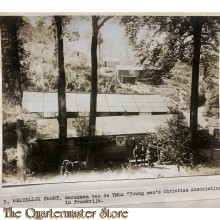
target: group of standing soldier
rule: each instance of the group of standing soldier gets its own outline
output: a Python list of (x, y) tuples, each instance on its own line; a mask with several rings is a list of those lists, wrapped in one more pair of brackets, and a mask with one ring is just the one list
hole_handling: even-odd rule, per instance
[(136, 144), (135, 147), (133, 151), (133, 155), (137, 166), (138, 162), (138, 160), (141, 159), (141, 164), (145, 166), (145, 162), (147, 162), (148, 166), (148, 168), (152, 168), (153, 167), (152, 158), (150, 147), (145, 148), (145, 146), (142, 146), (140, 150)]

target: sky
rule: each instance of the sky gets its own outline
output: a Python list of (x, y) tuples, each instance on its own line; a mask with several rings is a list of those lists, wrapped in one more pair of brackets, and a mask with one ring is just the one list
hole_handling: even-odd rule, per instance
[[(131, 46), (130, 47), (128, 39), (125, 33), (125, 28), (121, 25), (119, 25), (116, 19), (113, 18), (109, 20), (101, 27), (100, 32), (103, 38), (103, 42), (100, 47), (101, 54), (101, 58), (115, 58), (120, 60), (120, 64), (131, 64), (135, 65), (134, 53)], [(87, 55), (88, 59), (90, 60), (91, 49), (92, 31), (92, 21), (91, 17), (86, 17), (72, 16), (71, 23), (67, 26), (71, 30), (78, 31), (80, 35), (79, 39), (73, 42), (68, 42), (70, 41), (64, 39), (64, 50), (73, 50), (81, 52)], [(29, 17), (28, 19), (32, 25), (36, 25), (36, 23), (41, 17)], [(51, 16), (46, 19), (48, 26), (51, 24)], [(97, 51), (99, 59), (99, 48)]]
[[(134, 57), (131, 46), (129, 46), (128, 38), (125, 36), (125, 32), (124, 27), (116, 23), (115, 19), (110, 19), (101, 27), (100, 32), (102, 36), (103, 40), (103, 43), (102, 43), (100, 48), (101, 52), (101, 57), (104, 58), (116, 58), (120, 60), (121, 64), (132, 64)], [(86, 54), (90, 57), (90, 53), (92, 34), (92, 24), (91, 17), (84, 18), (84, 19), (77, 17), (73, 17), (72, 22), (71, 21), (72, 28), (74, 28), (78, 30), (80, 34), (80, 36), (79, 40), (69, 44), (68, 46), (72, 47), (72, 48), (82, 52)]]

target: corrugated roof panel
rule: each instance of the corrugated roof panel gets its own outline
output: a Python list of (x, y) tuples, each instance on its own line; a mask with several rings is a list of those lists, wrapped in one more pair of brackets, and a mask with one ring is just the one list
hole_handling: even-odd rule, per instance
[(97, 100), (103, 101), (107, 101), (106, 98), (106, 94), (98, 94), (97, 96)]
[(56, 93), (44, 93), (43, 96), (44, 106), (43, 106), (44, 108), (44, 112), (58, 112), (58, 94)]
[(168, 108), (165, 106), (153, 106), (153, 112), (168, 112)]
[(43, 93), (33, 92), (23, 92), (23, 97), (22, 104), (23, 108), (29, 111), (30, 112), (43, 112)]
[(108, 106), (101, 106), (97, 105), (97, 112), (109, 112), (109, 110)]
[(97, 111), (100, 112), (109, 112), (109, 109), (108, 104), (106, 99), (106, 95), (104, 94), (98, 94), (97, 99)]
[(118, 95), (116, 94), (108, 94), (107, 96), (106, 94), (106, 99), (109, 104), (114, 103), (120, 102), (120, 99)]
[(142, 107), (149, 107), (153, 106), (153, 103), (145, 102), (139, 102), (135, 104), (139, 107), (137, 108)]
[(153, 103), (152, 101), (151, 105), (154, 107), (164, 107), (166, 105), (162, 102), (155, 102)]
[(133, 107), (137, 107), (135, 103), (129, 102), (124, 102), (123, 105), (125, 107), (130, 107), (128, 106)]
[(163, 98), (159, 95), (151, 95), (147, 97), (149, 102), (163, 102)]
[[(96, 122), (96, 135), (124, 135), (128, 134), (132, 135), (135, 134), (139, 134), (154, 133), (158, 127), (164, 124), (172, 115), (144, 115), (142, 116), (117, 116), (101, 117), (97, 117)], [(37, 119), (38, 128), (37, 126), (38, 132), (43, 134), (45, 138), (58, 138), (58, 123), (56, 119)], [(76, 137), (77, 133), (75, 129), (75, 119), (68, 119), (68, 137)]]
[(78, 110), (77, 106), (76, 97), (75, 93), (66, 93), (66, 102), (67, 112), (77, 112)]
[(112, 134), (114, 130), (116, 130), (117, 125), (114, 120), (112, 116), (111, 119), (112, 117), (112, 121), (110, 124), (108, 117), (97, 117), (96, 120), (96, 135), (101, 135), (105, 134), (106, 135), (110, 135)]
[(106, 98), (108, 102), (109, 101), (119, 100), (118, 94), (106, 94)]
[(76, 98), (77, 102), (82, 102), (80, 101), (85, 102), (90, 102), (90, 94), (84, 94), (76, 93), (75, 96), (76, 94)]
[(110, 107), (119, 107), (117, 108), (122, 109), (122, 111), (124, 111), (123, 108), (123, 106), (120, 99), (118, 95), (114, 95), (108, 94), (110, 95), (106, 95), (107, 105), (108, 103), (109, 109), (111, 112)]
[(82, 101), (79, 105), (79, 102), (77, 108), (78, 108), (78, 112), (89, 112), (90, 110), (90, 103), (84, 102), (83, 104)]
[(109, 106), (109, 112), (124, 112), (125, 111), (123, 106)]
[(140, 113), (141, 112), (153, 112), (153, 108), (149, 106), (147, 107), (148, 106), (143, 107), (145, 106), (139, 106), (138, 108)]
[(137, 106), (124, 106), (124, 110), (128, 112), (139, 112), (139, 110)]
[(110, 135), (135, 134), (154, 133), (156, 130), (158, 126), (163, 125), (166, 120), (172, 116), (170, 115), (158, 117), (157, 115), (147, 115), (145, 116), (125, 116), (105, 117), (101, 117), (97, 118), (97, 134), (101, 135), (102, 134)]
[(90, 110), (90, 94), (80, 94), (76, 93), (76, 97), (77, 107), (78, 112), (89, 112)]
[[(123, 111), (132, 112), (167, 112), (168, 110), (161, 95), (134, 95), (112, 94), (97, 94), (97, 109), (100, 113), (101, 111), (106, 112), (125, 112)], [(23, 92), (23, 108), (25, 108), (30, 112), (58, 112), (58, 106), (57, 93), (52, 93), (47, 92), (43, 93), (37, 92)], [(67, 107), (67, 112), (89, 112), (90, 108), (90, 94), (70, 93), (66, 93)]]
[(127, 102), (125, 103), (129, 102), (134, 103), (134, 99), (133, 99), (132, 95), (118, 95), (120, 98), (120, 100), (122, 103)]
[(140, 101), (140, 102), (148, 100), (148, 96), (150, 95), (132, 95), (135, 101)]

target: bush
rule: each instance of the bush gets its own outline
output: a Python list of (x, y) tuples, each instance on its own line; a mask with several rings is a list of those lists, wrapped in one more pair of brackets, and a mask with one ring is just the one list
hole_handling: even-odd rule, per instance
[(194, 166), (195, 160), (195, 155), (199, 153), (198, 152), (194, 152), (191, 147), (191, 136), (190, 131), (185, 120), (183, 113), (179, 112), (175, 114), (174, 114), (172, 118), (168, 120), (167, 121), (167, 126), (162, 126), (158, 128), (157, 135), (158, 139), (160, 139), (162, 144), (160, 152), (161, 152), (161, 161), (164, 162), (168, 161), (178, 166), (190, 166), (190, 167)]
[(173, 79), (176, 83), (180, 84), (181, 83), (185, 84), (189, 84), (189, 79), (191, 79), (182, 75), (176, 75)]
[(210, 94), (210, 98), (207, 100), (206, 107), (206, 116), (210, 117), (214, 116), (215, 117), (219, 117), (219, 100), (218, 87), (214, 88)]
[(14, 147), (16, 147), (17, 141), (16, 127), (16, 123), (13, 123), (7, 122), (3, 124), (3, 143), (4, 149), (8, 148), (9, 146), (9, 148), (13, 146)]
[(3, 153), (3, 172), (6, 173), (11, 173), (16, 171), (17, 155), (17, 149), (15, 148), (10, 148), (6, 149)]
[(32, 172), (40, 173), (45, 172), (49, 170), (48, 163), (48, 161), (50, 156), (49, 152), (47, 152), (48, 150), (41, 147), (36, 144), (29, 146), (28, 151), (26, 157), (26, 168), (30, 170)]
[(77, 127), (76, 128), (77, 136), (82, 137), (87, 137), (89, 133), (89, 121), (88, 117), (79, 117), (73, 122), (73, 126)]
[(198, 133), (198, 146), (201, 148), (209, 148), (215, 146), (216, 142), (216, 141), (212, 135), (210, 135), (208, 131), (204, 130), (199, 130)]

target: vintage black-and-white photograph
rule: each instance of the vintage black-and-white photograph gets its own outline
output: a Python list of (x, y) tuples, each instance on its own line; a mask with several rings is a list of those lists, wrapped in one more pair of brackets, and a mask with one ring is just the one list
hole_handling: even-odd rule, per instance
[(161, 178), (220, 174), (219, 113), (219, 58), (220, 16), (127, 16), (101, 15), (73, 16), (50, 15), (46, 16), (0, 16), (2, 77), (2, 129), (3, 133), (2, 154), (2, 186), (33, 184), (111, 180)]

